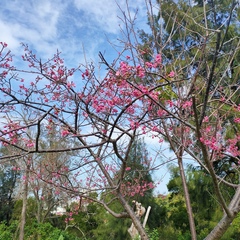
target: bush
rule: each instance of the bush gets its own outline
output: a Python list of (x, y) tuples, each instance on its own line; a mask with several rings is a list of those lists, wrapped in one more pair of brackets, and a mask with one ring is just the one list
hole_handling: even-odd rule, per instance
[[(81, 240), (81, 239), (67, 232), (54, 227), (49, 223), (45, 223), (37, 224), (35, 221), (34, 223), (30, 225), (26, 225), (25, 230), (25, 239), (28, 240), (33, 240), (37, 239), (42, 240)], [(0, 223), (0, 240), (12, 240), (15, 238), (15, 234), (17, 230), (18, 224), (17, 220), (11, 223), (11, 225), (7, 226), (5, 222)]]

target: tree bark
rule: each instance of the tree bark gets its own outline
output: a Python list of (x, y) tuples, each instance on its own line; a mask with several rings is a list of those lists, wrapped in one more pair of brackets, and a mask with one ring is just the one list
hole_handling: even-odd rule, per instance
[(191, 235), (191, 239), (193, 240), (197, 240), (196, 229), (193, 214), (191, 204), (190, 197), (186, 180), (184, 169), (182, 161), (182, 152), (180, 152), (180, 154), (178, 156), (178, 162), (180, 174), (182, 182), (184, 192), (184, 196), (186, 205), (189, 222)]
[(224, 215), (220, 221), (215, 227), (204, 240), (220, 240), (223, 235), (229, 227), (232, 222), (236, 216), (240, 211), (240, 185), (237, 189), (235, 194), (230, 204), (229, 205), (229, 209), (231, 213), (232, 213), (230, 217), (226, 214), (224, 214)]
[(19, 240), (24, 240), (24, 229), (26, 221), (26, 214), (27, 204), (28, 188), (28, 184), (29, 170), (29, 166), (27, 166), (26, 171), (26, 178), (24, 182), (23, 189), (22, 206), (21, 216), (20, 225), (19, 236)]
[(225, 214), (223, 218), (221, 220), (217, 225), (204, 240), (217, 240), (221, 239), (221, 238), (228, 228), (229, 226), (232, 222), (234, 218), (234, 217), (229, 218), (226, 214)]

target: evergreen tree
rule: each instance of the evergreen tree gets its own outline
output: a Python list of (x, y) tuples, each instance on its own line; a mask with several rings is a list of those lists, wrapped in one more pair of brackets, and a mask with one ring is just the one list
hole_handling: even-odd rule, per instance
[[(221, 208), (218, 203), (215, 195), (210, 176), (205, 172), (200, 169), (195, 167), (189, 166), (187, 170), (187, 182), (189, 187), (189, 191), (191, 199), (196, 222), (196, 228), (198, 239), (203, 239), (221, 218)], [(172, 167), (174, 168), (170, 168), (171, 176), (167, 186), (170, 193), (169, 198), (166, 199), (167, 205), (168, 217), (166, 222), (163, 226), (159, 231), (160, 235), (165, 233), (164, 228), (171, 232), (172, 227), (174, 230), (175, 237), (179, 237), (181, 235), (187, 236), (189, 233), (188, 227), (188, 223), (186, 211), (186, 207), (184, 202), (183, 193), (179, 172), (177, 167)], [(239, 229), (233, 226), (231, 226), (221, 239), (227, 240), (228, 239), (232, 239), (239, 234)], [(231, 193), (223, 191), (224, 195), (226, 196)], [(238, 223), (238, 218), (234, 221)]]
[[(145, 143), (143, 139), (136, 139), (133, 143), (130, 150), (128, 157), (128, 165), (129, 171), (127, 171), (127, 175), (125, 179), (125, 181), (133, 185), (137, 183), (141, 184), (140, 185), (153, 183), (153, 180), (151, 174), (151, 159), (149, 158), (147, 148)], [(149, 188), (148, 186), (148, 190), (139, 194), (136, 195), (137, 199), (135, 200), (142, 200), (145, 198), (152, 196), (153, 192), (153, 188)]]
[[(1, 166), (0, 171), (0, 222), (5, 221), (7, 225), (9, 224), (11, 219), (14, 206), (15, 199), (14, 198), (14, 191), (17, 185), (17, 181), (20, 176), (19, 172), (17, 170), (16, 172), (16, 167), (14, 167), (14, 160), (12, 160), (12, 164), (6, 163)], [(8, 154), (11, 148), (3, 147), (0, 150), (0, 155), (4, 155)]]
[(16, 171), (12, 170), (11, 166), (4, 165), (6, 166), (3, 167), (5, 168), (0, 170), (0, 221), (4, 221), (8, 224), (10, 222), (14, 205), (14, 199), (13, 192), (14, 194), (14, 189), (16, 186), (16, 182), (19, 175)]

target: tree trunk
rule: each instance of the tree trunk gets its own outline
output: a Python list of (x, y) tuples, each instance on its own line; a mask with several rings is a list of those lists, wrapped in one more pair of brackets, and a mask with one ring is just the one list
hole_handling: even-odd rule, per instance
[(182, 182), (184, 192), (184, 196), (186, 205), (189, 222), (191, 235), (191, 239), (193, 240), (197, 240), (197, 238), (195, 224), (192, 210), (190, 198), (187, 184), (185, 174), (183, 165), (182, 160), (182, 153), (181, 151), (178, 157), (178, 162), (180, 174)]
[(222, 219), (220, 221), (215, 227), (204, 240), (220, 240), (223, 235), (229, 227), (232, 222), (236, 216), (240, 211), (240, 187), (238, 187), (234, 196), (230, 204), (229, 205), (229, 209), (232, 213), (232, 216), (230, 217), (225, 214), (224, 215)]
[(132, 221), (132, 222), (137, 230), (141, 237), (141, 240), (149, 240), (149, 239), (146, 232), (141, 223), (140, 219), (137, 217), (135, 213), (131, 207), (127, 202), (123, 196), (122, 196), (120, 192), (118, 195), (119, 199), (125, 210), (126, 210), (130, 217)]
[[(37, 223), (40, 224), (42, 220), (41, 218), (42, 212), (42, 204), (40, 199), (38, 197), (37, 204)], [(37, 236), (37, 240), (40, 240), (41, 238), (41, 234), (38, 233)]]
[(217, 225), (210, 233), (205, 239), (206, 240), (217, 240), (221, 239), (221, 238), (228, 228), (232, 221), (233, 221), (234, 217), (230, 218), (226, 215), (224, 215), (224, 216), (221, 220)]
[(29, 166), (27, 166), (26, 173), (26, 178), (24, 182), (23, 189), (22, 206), (21, 216), (19, 234), (19, 240), (24, 240), (24, 229), (26, 221), (26, 214), (27, 204), (28, 188), (28, 182), (29, 170)]

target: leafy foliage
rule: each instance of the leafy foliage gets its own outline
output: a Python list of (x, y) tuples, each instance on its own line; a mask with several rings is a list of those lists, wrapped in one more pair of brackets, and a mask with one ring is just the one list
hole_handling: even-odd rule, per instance
[(12, 212), (14, 204), (13, 195), (14, 189), (16, 186), (16, 181), (18, 177), (18, 173), (15, 172), (17, 171), (12, 170), (10, 166), (5, 165), (4, 167), (5, 168), (0, 170), (0, 221), (6, 221), (6, 222), (8, 225), (12, 216)]

